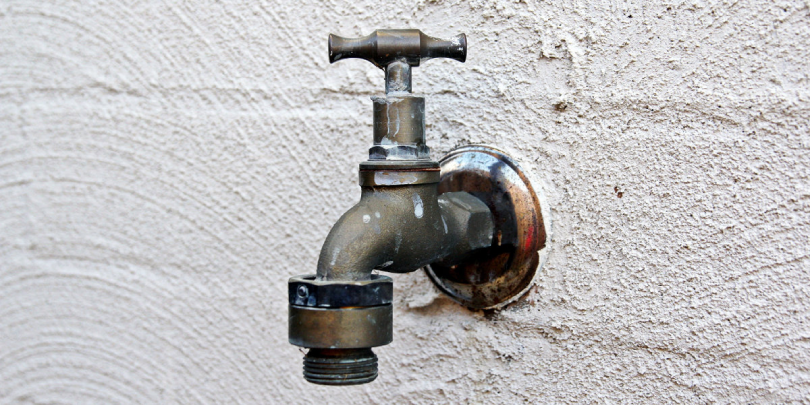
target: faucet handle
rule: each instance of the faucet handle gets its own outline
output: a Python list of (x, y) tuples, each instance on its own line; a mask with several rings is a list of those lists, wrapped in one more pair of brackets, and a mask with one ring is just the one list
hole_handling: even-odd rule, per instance
[(355, 58), (364, 59), (384, 69), (393, 62), (404, 60), (409, 66), (419, 66), (420, 62), (434, 58), (449, 58), (462, 62), (466, 60), (467, 46), (465, 34), (460, 34), (449, 40), (442, 40), (428, 36), (417, 29), (398, 29), (394, 30), (377, 30), (368, 36), (357, 38), (345, 38), (330, 34), (328, 44), (330, 64), (343, 59)]

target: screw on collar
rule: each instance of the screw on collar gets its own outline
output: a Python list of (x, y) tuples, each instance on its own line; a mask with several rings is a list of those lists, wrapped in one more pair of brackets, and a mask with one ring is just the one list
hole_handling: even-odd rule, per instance
[(465, 34), (461, 34), (449, 40), (442, 40), (428, 36), (417, 29), (408, 29), (404, 30), (378, 30), (367, 36), (359, 38), (345, 38), (330, 34), (328, 46), (330, 63), (345, 59), (354, 58), (363, 59), (386, 71), (386, 92), (411, 92), (411, 67), (419, 66), (421, 62), (435, 58), (448, 58), (462, 62), (466, 61), (467, 45)]

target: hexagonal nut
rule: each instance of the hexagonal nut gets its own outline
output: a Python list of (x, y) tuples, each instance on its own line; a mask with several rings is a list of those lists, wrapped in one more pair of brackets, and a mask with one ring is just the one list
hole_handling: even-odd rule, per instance
[(467, 245), (469, 249), (476, 249), (490, 246), (492, 240), (494, 227), (492, 214), (486, 204), (471, 194), (464, 192), (454, 192), (450, 193), (445, 193), (440, 196), (440, 203), (442, 199), (448, 202), (446, 205), (447, 211), (453, 218), (459, 228), (463, 239), (458, 242)]
[(429, 148), (424, 145), (414, 146), (416, 145), (375, 145), (369, 149), (369, 160), (406, 160), (429, 159)]

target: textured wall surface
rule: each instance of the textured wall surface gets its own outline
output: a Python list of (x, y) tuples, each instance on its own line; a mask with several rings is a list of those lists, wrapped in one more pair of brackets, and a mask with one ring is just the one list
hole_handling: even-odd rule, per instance
[[(533, 2), (483, 1), (349, 1), (268, 3), (263, 1), (92, 2), (4, 0), (0, 5), (0, 402), (373, 403), (757, 402), (810, 401), (810, 9), (808, 1)], [(301, 376), (301, 352), (286, 342), (286, 280), (290, 275), (314, 272), (320, 246), (335, 220), (360, 198), (355, 172), (371, 141), (371, 101), (382, 89), (383, 73), (362, 60), (328, 65), (325, 39), (330, 32), (352, 37), (386, 27), (413, 27), (442, 38), (466, 31), (470, 44), (467, 64), (432, 60), (415, 71), (415, 89), (427, 95), (428, 134), (435, 158), (463, 143), (484, 142), (510, 150), (532, 172), (553, 220), (547, 261), (528, 295), (496, 313), (473, 313), (440, 296), (421, 272), (395, 277), (395, 342), (379, 350), (381, 376), (372, 385), (330, 389), (306, 384)]]

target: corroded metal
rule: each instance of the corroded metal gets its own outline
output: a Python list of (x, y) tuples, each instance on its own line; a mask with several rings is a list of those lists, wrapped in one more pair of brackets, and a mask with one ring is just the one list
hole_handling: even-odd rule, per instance
[(440, 172), (440, 166), (438, 162), (431, 160), (414, 160), (408, 161), (386, 160), (369, 160), (360, 163), (359, 167), (360, 171), (381, 170), (409, 170), (413, 171), (422, 170), (433, 171)]
[(372, 97), (373, 105), (374, 128), (373, 137), (375, 144), (389, 144), (413, 145), (425, 143), (425, 125), (424, 121), (425, 105), (424, 97), (405, 95), (378, 97)]
[(425, 107), (424, 98), (408, 94), (394, 95), (389, 94), (385, 97), (372, 97), (373, 107), (374, 144), (369, 151), (369, 160), (429, 160), (429, 150), (425, 141), (425, 125), (424, 121)]
[(360, 186), (374, 187), (413, 185), (417, 184), (438, 183), (440, 178), (440, 167), (437, 161), (425, 160), (411, 160), (407, 161), (395, 160), (369, 160), (360, 164), (359, 173), (359, 182)]
[(440, 176), (440, 172), (438, 168), (435, 170), (373, 170), (360, 171), (359, 182), (360, 186), (366, 186), (371, 187), (376, 186), (380, 187), (391, 186), (411, 185), (431, 183), (438, 183)]
[(386, 85), (385, 90), (386, 94), (400, 92), (412, 92), (412, 83), (411, 66), (404, 60), (399, 59), (389, 64), (385, 67), (386, 79)]
[(469, 252), (460, 257), (453, 257), (435, 262), (426, 267), (426, 272), (439, 288), (461, 304), (474, 309), (492, 308), (509, 301), (523, 294), (531, 284), (539, 262), (538, 251), (545, 246), (546, 235), (538, 198), (524, 172), (517, 163), (502, 151), (488, 146), (470, 145), (452, 151), (440, 161), (442, 170), (439, 191), (445, 193), (464, 191), (485, 202), (494, 217), (495, 234), (491, 246)]
[(450, 58), (462, 62), (466, 60), (467, 47), (465, 34), (461, 34), (449, 40), (442, 40), (428, 36), (416, 29), (397, 29), (393, 30), (377, 30), (368, 36), (357, 38), (345, 38), (330, 34), (328, 44), (330, 64), (342, 59), (357, 58), (366, 60), (381, 68), (385, 68), (390, 64), (398, 60), (404, 60), (409, 66), (419, 66), (420, 62), (435, 58)]
[(437, 183), (400, 186), (376, 187), (362, 187), (360, 201), (343, 215), (333, 227), (325, 241), (320, 254), (317, 269), (318, 278), (326, 280), (366, 280), (374, 269), (395, 273), (409, 272), (447, 256), (455, 256), (467, 251), (489, 246), (492, 238), (492, 220), (490, 211), (483, 202), (465, 193), (449, 193), (438, 196)]
[(372, 274), (369, 279), (352, 281), (340, 280), (330, 280), (318, 279), (316, 275), (303, 275), (290, 278), (288, 285), (289, 293), (289, 304), (307, 307), (340, 308), (349, 307), (365, 307), (391, 304), (393, 295), (393, 282), (390, 277)]
[(377, 357), (369, 348), (365, 349), (311, 349), (304, 358), (304, 376), (306, 380), (312, 383), (327, 385), (351, 385), (367, 383), (377, 378)]
[(464, 62), (466, 58), (466, 36), (462, 34), (450, 40), (445, 41), (430, 37), (418, 30), (378, 30), (368, 36), (360, 38), (346, 38), (330, 35), (328, 46), (331, 63), (344, 59), (357, 58), (366, 60), (385, 70), (386, 76), (385, 84), (386, 92), (385, 97), (372, 97), (374, 112), (374, 144), (369, 150), (369, 160), (429, 160), (429, 150), (425, 141), (425, 98), (412, 95), (412, 67), (419, 66), (422, 61), (434, 58), (449, 58)]
[(350, 349), (375, 347), (385, 345), (392, 341), (393, 333), (392, 321), (393, 319), (392, 304), (378, 306), (333, 308), (309, 307), (290, 305), (288, 317), (289, 337), (290, 344), (308, 348), (337, 349)]

